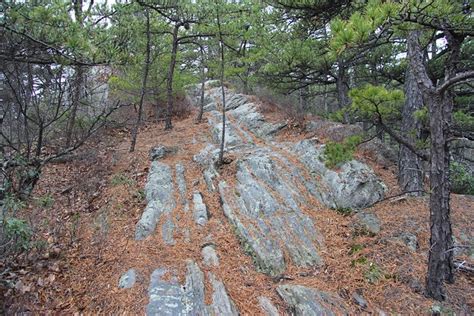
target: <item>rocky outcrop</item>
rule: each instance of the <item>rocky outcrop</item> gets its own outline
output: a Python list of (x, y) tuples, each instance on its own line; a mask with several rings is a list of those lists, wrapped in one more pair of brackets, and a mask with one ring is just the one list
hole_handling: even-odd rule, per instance
[(160, 145), (151, 149), (149, 155), (149, 159), (152, 161), (161, 159), (169, 155), (176, 153), (178, 149), (177, 147), (168, 147)]
[(147, 182), (145, 186), (145, 193), (148, 203), (136, 227), (135, 235), (135, 239), (140, 240), (146, 238), (155, 231), (158, 222), (162, 214), (169, 214), (176, 206), (176, 202), (174, 196), (174, 188), (171, 168), (167, 165), (158, 161), (153, 161), (149, 172)]
[(259, 304), (260, 306), (265, 315), (270, 316), (278, 316), (280, 315), (278, 311), (278, 310), (268, 298), (263, 296), (261, 296), (258, 298)]
[(354, 217), (353, 227), (356, 235), (366, 235), (373, 236), (379, 233), (381, 229), (381, 225), (380, 221), (376, 215), (372, 213), (364, 212), (358, 212)]
[(289, 307), (295, 316), (320, 315), (348, 315), (348, 310), (342, 299), (333, 294), (298, 285), (281, 285), (276, 288), (278, 293)]
[(236, 178), (237, 182), (233, 187), (224, 182), (219, 183), (219, 190), (223, 203), (224, 213), (236, 229), (237, 233), (245, 246), (246, 251), (252, 256), (258, 268), (263, 272), (273, 276), (281, 274), (286, 266), (284, 253), (288, 254), (290, 259), (297, 265), (302, 266), (318, 265), (322, 263), (319, 251), (323, 244), (323, 239), (311, 220), (299, 208), (298, 204), (306, 202), (291, 174), (298, 171), (285, 169), (291, 165), (279, 164), (269, 149), (262, 148), (242, 158), (237, 163), (237, 171)]
[(194, 219), (197, 224), (203, 226), (207, 223), (208, 219), (208, 212), (207, 207), (204, 203), (200, 192), (194, 192), (193, 197), (193, 201), (194, 207), (193, 205), (194, 215)]
[(306, 131), (311, 132), (317, 132), (325, 136), (329, 140), (335, 142), (342, 142), (345, 138), (356, 135), (359, 135), (363, 133), (363, 129), (357, 125), (344, 124), (321, 119), (314, 119), (306, 124)]
[[(267, 122), (254, 103), (245, 96), (228, 91), (226, 104), (229, 119), (226, 123), (226, 134), (225, 145), (226, 151), (236, 157), (236, 183), (221, 181), (218, 187), (223, 205), (224, 213), (234, 227), (245, 249), (252, 257), (257, 267), (266, 274), (279, 276), (285, 269), (289, 261), (300, 266), (312, 266), (321, 264), (320, 250), (323, 245), (323, 238), (318, 232), (312, 220), (300, 211), (300, 205), (310, 205), (308, 193), (332, 208), (360, 208), (369, 206), (383, 197), (385, 187), (368, 166), (357, 161), (352, 161), (343, 165), (340, 172), (327, 169), (321, 159), (322, 147), (307, 141), (303, 141), (297, 144), (282, 144), (271, 142), (273, 135), (285, 126), (285, 123), (273, 123)], [(216, 191), (215, 179), (219, 176), (215, 163), (219, 152), (216, 146), (209, 145), (193, 158), (204, 168), (203, 175), (210, 191)], [(221, 114), (211, 106), (208, 117), (212, 138), (217, 146), (220, 142), (222, 130)], [(220, 93), (211, 88), (205, 95), (220, 102)], [(267, 146), (254, 143), (255, 137), (271, 143)], [(287, 159), (286, 154), (300, 160), (301, 165)]]
[(212, 298), (212, 302), (211, 307), (214, 315), (224, 315), (235, 316), (239, 315), (238, 311), (233, 302), (230, 298), (223, 283), (219, 280), (211, 273), (209, 273), (209, 278), (213, 289)]
[(310, 140), (304, 140), (289, 148), (307, 168), (310, 172), (317, 189), (316, 195), (323, 203), (329, 207), (337, 209), (344, 208), (358, 209), (367, 207), (382, 199), (386, 190), (386, 186), (382, 182), (367, 165), (355, 160), (352, 160), (343, 164), (338, 171), (333, 170), (326, 167), (323, 156), (324, 150), (324, 146), (316, 143)]
[(193, 261), (189, 260), (187, 263), (187, 270), (185, 282), (182, 286), (174, 275), (170, 280), (164, 276), (171, 272), (164, 269), (157, 269), (152, 273), (148, 292), (149, 296), (149, 302), (146, 308), (146, 315), (238, 315), (237, 309), (228, 295), (223, 283), (210, 273), (209, 276), (210, 282), (213, 288), (212, 299), (212, 305), (205, 305), (205, 296), (204, 275), (198, 265)]
[(375, 161), (379, 165), (385, 168), (392, 166), (396, 164), (398, 159), (397, 152), (388, 145), (387, 145), (377, 138), (375, 138), (367, 142), (365, 142), (358, 146), (358, 149), (363, 153)]
[(187, 191), (187, 189), (185, 177), (185, 167), (180, 163), (175, 165), (176, 171), (176, 180), (178, 188), (180, 202), (182, 206), (184, 211), (187, 212), (189, 209), (189, 204), (186, 197)]

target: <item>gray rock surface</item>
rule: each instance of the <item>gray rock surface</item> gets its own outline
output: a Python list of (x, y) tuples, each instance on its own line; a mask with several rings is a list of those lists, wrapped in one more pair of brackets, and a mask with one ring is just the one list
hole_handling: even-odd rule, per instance
[(186, 213), (189, 209), (189, 204), (186, 197), (187, 191), (187, 189), (185, 177), (185, 169), (183, 165), (179, 163), (180, 164), (176, 164), (176, 180), (180, 197), (180, 202), (183, 207), (183, 209)]
[(263, 313), (268, 316), (278, 316), (280, 315), (277, 308), (275, 307), (271, 301), (271, 300), (266, 297), (262, 296), (261, 295), (258, 299), (260, 307), (261, 307)]
[[(209, 115), (208, 122), (211, 127), (211, 133), (213, 141), (217, 144), (221, 144), (222, 134), (222, 121), (220, 117), (220, 112), (214, 111)], [(224, 147), (230, 147), (235, 146), (243, 144), (243, 139), (239, 136), (235, 126), (231, 125), (229, 121), (226, 121), (225, 129), (226, 128)]]
[(359, 212), (354, 215), (354, 221), (353, 226), (356, 234), (361, 235), (375, 235), (379, 233), (381, 229), (381, 225), (380, 221), (377, 216), (373, 213), (363, 212)]
[(363, 129), (358, 125), (344, 124), (336, 122), (320, 119), (316, 119), (311, 121), (306, 124), (306, 131), (311, 132), (320, 132), (330, 140), (336, 142), (342, 142), (345, 138), (356, 135), (359, 135), (363, 133)]
[(348, 315), (347, 308), (341, 298), (333, 294), (321, 291), (311, 288), (298, 285), (281, 285), (276, 288), (278, 293), (290, 308), (294, 315), (298, 316), (317, 315)]
[(160, 145), (151, 149), (149, 155), (150, 160), (152, 161), (161, 159), (168, 155), (172, 154), (177, 152), (178, 148), (176, 147), (169, 147), (161, 145)]
[(290, 258), (296, 265), (303, 266), (321, 265), (322, 260), (319, 254), (319, 248), (323, 245), (322, 237), (315, 227), (310, 218), (303, 214), (297, 204), (306, 202), (301, 193), (297, 190), (298, 186), (291, 174), (297, 171), (292, 169), (292, 165), (280, 163), (272, 154), (270, 150), (264, 148), (259, 150), (255, 150), (237, 161), (237, 182), (234, 187), (230, 187), (224, 182), (219, 183), (219, 190), (223, 204), (224, 213), (235, 228), (246, 250), (253, 258), (256, 265), (262, 272), (274, 276), (281, 274), (286, 267), (284, 252), (288, 253)]
[(149, 172), (147, 182), (145, 186), (145, 196), (148, 203), (136, 227), (135, 236), (135, 240), (141, 240), (153, 233), (162, 214), (170, 213), (176, 206), (174, 195), (173, 181), (171, 168), (167, 165), (158, 161), (153, 161)]
[(209, 266), (219, 266), (219, 259), (215, 249), (215, 246), (211, 244), (207, 244), (202, 248), (201, 252), (203, 259), (203, 261), (204, 265)]
[(186, 312), (187, 315), (198, 315), (202, 316), (209, 315), (208, 308), (205, 303), (205, 296), (204, 275), (197, 264), (190, 260), (187, 263), (187, 272), (184, 291), (185, 295), (184, 294), (185, 302), (187, 307)]
[(171, 272), (164, 269), (157, 269), (152, 273), (148, 292), (149, 296), (149, 302), (146, 308), (146, 315), (155, 315), (160, 316), (164, 315), (177, 316), (185, 315), (194, 316), (221, 315), (238, 315), (237, 309), (227, 293), (224, 284), (211, 273), (208, 276), (213, 289), (212, 296), (212, 303), (209, 307), (205, 303), (205, 291), (204, 274), (196, 263), (191, 260), (187, 260), (187, 270), (184, 284), (179, 284), (177, 277), (172, 273), (171, 279), (168, 277), (164, 279), (164, 275)]
[(219, 175), (215, 167), (215, 163), (218, 159), (219, 149), (215, 145), (211, 144), (207, 144), (199, 153), (193, 156), (193, 161), (199, 164), (204, 169), (203, 173), (203, 177), (206, 183), (207, 187), (210, 192), (215, 192), (216, 188), (214, 184), (214, 179)]
[(353, 292), (352, 294), (352, 298), (355, 303), (359, 306), (364, 309), (368, 307), (368, 303), (367, 302), (363, 297), (363, 296), (356, 292)]
[(136, 270), (134, 269), (130, 269), (122, 275), (119, 280), (119, 288), (122, 288), (127, 289), (131, 288), (135, 285), (136, 281)]
[(214, 315), (228, 315), (230, 316), (235, 315), (239, 315), (239, 314), (235, 305), (229, 296), (225, 288), (224, 284), (220, 281), (211, 273), (208, 274), (213, 289), (212, 298), (212, 302), (211, 307), (213, 311)]
[(208, 219), (208, 212), (207, 207), (204, 203), (200, 192), (194, 192), (193, 197), (193, 202), (194, 220), (197, 224), (203, 226), (207, 223)]
[(316, 196), (327, 206), (333, 208), (364, 208), (369, 206), (382, 199), (386, 191), (386, 187), (383, 183), (373, 172), (368, 166), (355, 160), (344, 163), (337, 172), (326, 167), (323, 159), (324, 145), (319, 145), (310, 140), (304, 140), (294, 145), (290, 145), (290, 149), (306, 167), (312, 175), (315, 184), (317, 188)]
[(174, 245), (175, 243), (175, 241), (173, 237), (175, 226), (171, 218), (169, 217), (168, 217), (162, 226), (162, 237), (164, 241), (167, 245)]
[(372, 157), (377, 164), (384, 167), (388, 167), (396, 164), (398, 159), (397, 152), (384, 143), (378, 138), (375, 138), (358, 146), (358, 149), (368, 155)]
[(403, 232), (396, 236), (391, 239), (397, 242), (400, 242), (404, 244), (410, 249), (415, 252), (418, 248), (418, 243), (417, 236), (411, 233), (407, 232)]
[(252, 132), (252, 133), (258, 137), (263, 138), (270, 136), (274, 134), (286, 126), (286, 122), (272, 123), (266, 122), (263, 116), (257, 109), (255, 104), (247, 102), (248, 103), (237, 103), (234, 109), (230, 110), (229, 113), (236, 121), (237, 125), (241, 125)]
[(163, 276), (168, 272), (164, 269), (156, 269), (152, 274), (148, 292), (149, 296), (149, 302), (146, 308), (146, 315), (186, 315), (187, 306), (184, 297), (184, 292), (182, 287), (178, 282), (176, 278), (170, 281), (163, 280)]

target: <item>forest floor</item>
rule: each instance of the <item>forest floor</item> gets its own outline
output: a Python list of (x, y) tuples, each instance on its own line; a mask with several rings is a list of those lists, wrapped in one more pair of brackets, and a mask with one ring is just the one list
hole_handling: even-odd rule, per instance
[[(257, 300), (258, 295), (268, 296), (283, 315), (286, 307), (274, 289), (282, 282), (296, 283), (339, 294), (348, 303), (352, 313), (378, 313), (381, 309), (387, 313), (408, 314), (431, 314), (434, 305), (439, 305), (442, 311), (468, 314), (474, 310), (474, 285), (472, 276), (457, 271), (455, 283), (447, 285), (448, 300), (441, 304), (426, 298), (423, 294), (429, 244), (429, 214), (426, 197), (393, 199), (383, 201), (370, 208), (382, 221), (382, 232), (374, 237), (353, 235), (350, 215), (338, 213), (316, 203), (311, 210), (305, 210), (325, 238), (326, 246), (322, 254), (325, 264), (319, 268), (300, 268), (290, 265), (282, 278), (274, 279), (256, 271), (250, 257), (245, 254), (222, 210), (218, 193), (208, 192), (202, 179), (201, 168), (191, 160), (210, 140), (208, 123), (195, 124), (193, 115), (174, 122), (174, 130), (163, 132), (163, 126), (149, 122), (140, 131), (135, 152), (129, 154), (130, 134), (126, 129), (112, 129), (105, 132), (69, 161), (47, 165), (33, 195), (33, 200), (23, 212), (37, 232), (36, 248), (23, 256), (9, 273), (15, 284), (15, 288), (3, 291), (8, 313), (30, 312), (44, 314), (143, 314), (148, 300), (148, 277), (155, 268), (172, 267), (184, 279), (186, 259), (201, 260), (201, 249), (207, 235), (212, 235), (217, 248), (220, 262), (219, 267), (201, 267), (204, 272), (211, 271), (224, 283), (230, 296), (242, 315), (257, 315), (262, 313)], [(198, 229), (190, 215), (178, 210), (180, 219), (176, 226), (190, 228), (191, 242), (184, 242), (184, 237), (177, 231), (174, 246), (165, 245), (157, 232), (143, 241), (134, 241), (135, 226), (145, 206), (143, 190), (150, 164), (149, 150), (159, 144), (180, 147), (176, 154), (164, 158), (163, 162), (173, 165), (179, 162), (185, 166), (189, 198), (195, 189), (201, 192), (211, 215), (207, 227)], [(472, 219), (474, 215), (474, 197), (452, 195), (452, 217), (455, 233), (465, 232), (472, 234)], [(358, 158), (368, 163), (390, 188), (387, 196), (398, 193), (395, 167), (381, 168), (369, 157), (357, 152)], [(135, 267), (142, 277), (132, 289), (118, 289), (118, 278), (131, 267)], [(417, 235), (419, 246), (418, 251), (412, 251), (403, 244), (392, 241), (392, 236), (408, 231)], [(280, 140), (299, 140), (309, 136), (295, 128), (287, 128), (276, 137)], [(369, 303), (364, 311), (350, 299), (353, 292), (359, 292)], [(221, 169), (223, 175), (233, 173), (233, 162)], [(52, 205), (44, 206), (45, 196), (54, 199)], [(269, 113), (269, 119), (277, 120), (281, 116)]]

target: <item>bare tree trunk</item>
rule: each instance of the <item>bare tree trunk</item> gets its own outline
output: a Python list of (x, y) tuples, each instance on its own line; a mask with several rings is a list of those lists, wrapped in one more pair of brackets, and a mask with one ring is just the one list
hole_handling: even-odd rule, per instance
[[(402, 112), (402, 120), (401, 129), (406, 135), (407, 139), (413, 143), (421, 137), (421, 123), (415, 117), (415, 111), (419, 110), (423, 105), (422, 93), (416, 81), (415, 74), (412, 67), (407, 67), (405, 78), (405, 103)], [(423, 176), (421, 159), (404, 145), (400, 145), (399, 158), (399, 173), (398, 182), (403, 192), (412, 192), (411, 195), (417, 196), (421, 195), (423, 188)], [(409, 35), (407, 41), (409, 51), (414, 49), (413, 45), (419, 36), (420, 31), (412, 31)]]
[(307, 85), (299, 90), (299, 97), (300, 109), (304, 115), (308, 110), (308, 102), (309, 88)]
[(449, 169), (449, 152), (447, 140), (449, 131), (448, 123), (450, 114), (444, 108), (447, 102), (453, 104), (448, 100), (437, 95), (431, 95), (429, 102), (431, 141), (430, 198), (430, 217), (431, 231), (427, 283), (427, 292), (430, 297), (440, 300), (445, 298), (443, 283), (445, 281), (452, 281), (453, 275), (453, 246), (451, 222), (450, 217), (450, 192)]
[[(426, 291), (428, 296), (438, 300), (445, 300), (444, 281), (452, 282), (454, 278), (453, 271), (453, 244), (450, 211), (449, 150), (448, 143), (453, 105), (453, 97), (451, 93), (438, 90), (429, 77), (423, 61), (423, 53), (419, 43), (416, 39), (413, 43), (413, 50), (409, 52), (410, 66), (413, 70), (420, 88), (423, 94), (424, 103), (428, 105), (430, 118), (431, 154), (430, 179), (430, 223), (431, 231), (428, 270), (426, 281)], [(459, 57), (460, 43), (449, 32), (445, 32), (450, 52), (446, 65), (446, 80), (455, 75), (455, 65)]]
[[(340, 60), (338, 62), (338, 73), (336, 83), (338, 101), (339, 105), (339, 109), (342, 109), (350, 104), (349, 93), (349, 79), (347, 73), (346, 65)], [(346, 112), (344, 115), (344, 123), (348, 123), (348, 118)]]
[(203, 47), (200, 48), (201, 60), (201, 82), (200, 101), (200, 107), (197, 119), (197, 123), (201, 123), (203, 115), (204, 110), (205, 92), (205, 87), (206, 75), (205, 70), (204, 55), (204, 51)]
[(151, 41), (150, 34), (150, 21), (148, 9), (145, 9), (146, 21), (146, 54), (144, 67), (144, 71), (142, 85), (138, 111), (137, 120), (135, 125), (132, 131), (132, 137), (130, 149), (129, 151), (132, 152), (136, 149), (135, 148), (139, 127), (142, 120), (144, 99), (146, 92), (148, 75), (149, 71), (150, 59)]
[[(76, 66), (75, 69), (74, 91), (72, 100), (71, 111), (67, 126), (66, 135), (66, 147), (70, 147), (71, 145), (75, 125), (76, 121), (78, 107), (81, 99), (84, 80), (83, 76), (84, 76), (83, 70), (81, 66)], [(83, 21), (83, 11), (82, 7), (83, 3), (83, 0), (72, 0), (76, 20), (82, 27)]]
[(82, 94), (83, 78), (83, 70), (81, 66), (76, 66), (74, 85), (74, 90), (71, 107), (71, 110), (67, 126), (66, 135), (66, 147), (70, 147), (71, 145), (73, 135), (77, 116), (77, 113), (81, 99)]
[(172, 46), (171, 59), (168, 72), (167, 81), (167, 109), (165, 126), (165, 130), (169, 130), (173, 128), (171, 119), (173, 108), (173, 79), (176, 62), (177, 57), (178, 41), (178, 32), (180, 25), (179, 23), (176, 23), (173, 30), (172, 39)]
[(220, 78), (221, 82), (222, 102), (222, 129), (220, 149), (219, 158), (219, 163), (221, 166), (224, 162), (224, 156), (225, 138), (226, 116), (226, 109), (225, 90), (224, 83), (225, 75), (224, 77), (225, 63), (224, 46), (222, 34), (221, 29), (220, 18), (220, 14), (218, 10), (217, 15), (217, 22), (219, 34), (220, 53), (221, 61)]

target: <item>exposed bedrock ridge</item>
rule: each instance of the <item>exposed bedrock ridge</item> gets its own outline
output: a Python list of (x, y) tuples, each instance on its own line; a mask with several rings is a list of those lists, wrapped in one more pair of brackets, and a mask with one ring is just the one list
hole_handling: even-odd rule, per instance
[(168, 165), (158, 161), (152, 161), (145, 187), (145, 194), (147, 202), (147, 205), (141, 217), (136, 226), (135, 237), (136, 240), (140, 240), (145, 238), (152, 234), (155, 230), (160, 218), (163, 214), (168, 214), (173, 211), (176, 206), (176, 203), (174, 195), (174, 188), (172, 172), (171, 168)]
[(188, 260), (186, 278), (184, 284), (180, 284), (175, 276), (165, 279), (165, 275), (171, 272), (164, 269), (157, 269), (152, 273), (148, 292), (149, 296), (149, 302), (146, 308), (146, 315), (194, 316), (217, 315), (238, 315), (237, 309), (227, 293), (224, 284), (209, 272), (209, 278), (213, 289), (211, 305), (205, 305), (205, 295), (204, 274), (196, 263), (192, 260)]

